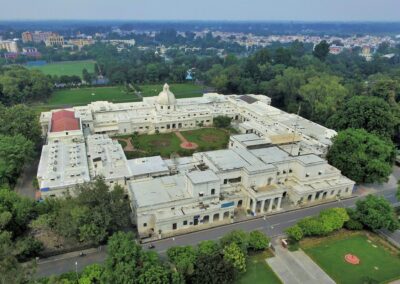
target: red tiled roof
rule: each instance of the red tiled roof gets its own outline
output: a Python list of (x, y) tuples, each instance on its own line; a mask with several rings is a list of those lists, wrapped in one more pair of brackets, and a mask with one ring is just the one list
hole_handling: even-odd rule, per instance
[(80, 128), (79, 123), (79, 119), (75, 118), (75, 115), (73, 111), (61, 110), (62, 111), (53, 112), (51, 122), (51, 132), (59, 132), (64, 131), (79, 130)]

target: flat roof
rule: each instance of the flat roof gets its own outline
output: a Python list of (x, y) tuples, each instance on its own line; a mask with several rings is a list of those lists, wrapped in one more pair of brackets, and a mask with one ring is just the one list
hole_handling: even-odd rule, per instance
[(139, 208), (140, 207), (155, 205), (160, 204), (167, 203), (184, 199), (191, 198), (189, 193), (186, 188), (185, 176), (181, 175), (176, 175), (174, 176), (168, 176), (151, 179), (130, 181), (129, 185), (129, 189), (137, 204)]
[(154, 156), (150, 157), (140, 158), (128, 160), (128, 165), (133, 176), (137, 176), (141, 175), (152, 174), (167, 172), (169, 171), (169, 169), (167, 163), (159, 156)]
[(186, 173), (186, 174), (191, 181), (195, 184), (203, 183), (214, 182), (220, 181), (220, 180), (216, 174), (212, 171), (210, 170), (206, 170), (204, 171), (194, 171)]

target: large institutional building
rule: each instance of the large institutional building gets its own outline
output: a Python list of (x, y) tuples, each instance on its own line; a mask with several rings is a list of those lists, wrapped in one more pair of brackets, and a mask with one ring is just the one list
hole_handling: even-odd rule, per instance
[[(324, 157), (336, 132), (293, 114), (289, 114), (271, 106), (269, 97), (259, 95), (225, 95), (209, 93), (197, 98), (176, 99), (166, 83), (162, 92), (157, 97), (145, 97), (142, 102), (116, 104), (100, 101), (84, 106), (42, 113), (40, 121), (47, 143), (43, 147), (38, 173), (38, 179), (42, 198), (61, 195), (69, 189), (72, 193), (75, 186), (102, 176), (110, 186), (118, 184), (125, 188), (130, 198), (133, 219), (142, 238), (149, 237), (157, 238), (197, 229), (232, 222), (238, 211), (247, 212), (252, 215), (265, 214), (281, 210), (282, 206), (300, 206), (323, 200), (351, 195), (354, 182), (343, 176), (339, 170), (329, 165)], [(213, 125), (213, 119), (218, 116), (232, 117), (232, 123), (242, 134), (231, 136), (227, 149), (195, 153), (190, 157), (178, 157), (163, 159), (159, 156), (127, 160), (121, 145), (109, 136), (132, 133), (149, 134), (186, 130)]]

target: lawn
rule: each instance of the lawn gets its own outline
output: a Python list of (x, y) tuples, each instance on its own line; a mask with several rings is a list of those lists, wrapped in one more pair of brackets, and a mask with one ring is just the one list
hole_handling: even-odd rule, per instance
[[(177, 137), (175, 133), (159, 133), (161, 134), (147, 135), (137, 135), (127, 136), (127, 135), (115, 137), (125, 139), (130, 137), (133, 145), (136, 150), (134, 151), (125, 151), (127, 158), (130, 159), (141, 157), (159, 155), (165, 158), (170, 158), (172, 153), (176, 153), (182, 156), (189, 156), (193, 154), (194, 150), (186, 150), (181, 148), (180, 145), (183, 142)], [(227, 147), (229, 136), (229, 131), (224, 129), (212, 128), (202, 128), (197, 130), (187, 131), (183, 131), (179, 132), (189, 141), (195, 143), (200, 146), (195, 151), (204, 151), (214, 149), (223, 149)], [(126, 145), (124, 141), (120, 140), (121, 145)]]
[(181, 149), (180, 146), (181, 142), (179, 138), (173, 133), (162, 133), (164, 134), (146, 135), (137, 135), (132, 136), (132, 142), (135, 148), (143, 154), (138, 156), (147, 156), (160, 155), (164, 157), (169, 158), (172, 153), (177, 152)]
[(81, 88), (67, 89), (56, 91), (49, 99), (47, 103), (48, 107), (56, 106), (54, 107), (68, 105), (70, 106), (83, 105), (88, 104), (94, 101), (99, 101), (104, 100), (112, 102), (121, 102), (138, 101), (140, 100), (135, 94), (127, 92), (124, 87), (120, 86), (113, 87), (97, 87)]
[(221, 149), (226, 148), (229, 141), (230, 132), (227, 130), (215, 128), (205, 128), (201, 129), (181, 132), (182, 134), (188, 141), (196, 143), (199, 147), (198, 150), (201, 151)]
[(237, 282), (237, 284), (266, 284), (264, 283), (272, 284), (277, 283), (282, 283), (273, 271), (266, 262), (265, 260), (267, 257), (271, 257), (271, 255), (263, 253), (264, 254), (259, 254), (252, 256), (250, 256), (247, 262), (246, 272), (243, 274)]
[(44, 74), (51, 75), (58, 75), (56, 76), (66, 75), (70, 76), (75, 75), (82, 77), (82, 71), (85, 67), (87, 69), (89, 73), (93, 73), (94, 69), (95, 61), (90, 60), (86, 60), (84, 61), (67, 61), (47, 64), (42, 66), (32, 66), (27, 68), (32, 69), (33, 69), (42, 71)]
[[(304, 251), (324, 270), (338, 283), (350, 283), (348, 284), (366, 283), (366, 279), (378, 281), (376, 283), (383, 283), (400, 278), (400, 263), (399, 252), (394, 249), (390, 250), (385, 246), (382, 245), (382, 241), (377, 237), (371, 240), (364, 234), (354, 234), (336, 238), (330, 238), (324, 239), (316, 244), (301, 244)], [(356, 255), (360, 260), (360, 265), (351, 265), (344, 261), (344, 256), (349, 253)]]
[[(137, 96), (135, 95), (133, 91), (128, 91), (124, 86), (112, 86), (108, 87), (98, 87), (76, 88), (58, 90), (53, 93), (46, 103), (35, 104), (33, 107), (37, 112), (46, 111), (51, 109), (74, 106), (85, 105), (95, 101), (107, 101), (115, 103), (128, 102), (136, 102), (142, 100)], [(185, 83), (183, 84), (172, 84), (171, 89), (176, 95), (177, 98), (192, 97), (201, 96), (202, 94), (201, 87)], [(157, 85), (146, 85), (140, 86), (143, 96), (149, 96), (158, 95), (158, 93), (162, 91), (162, 84)]]
[[(188, 83), (184, 83), (180, 84), (171, 84), (170, 86), (170, 90), (174, 93), (176, 98), (202, 97), (201, 96), (203, 95), (203, 90), (201, 86), (196, 85)], [(143, 97), (154, 96), (158, 95), (162, 90), (163, 88), (163, 84), (150, 84), (146, 85), (139, 85), (140, 91)]]

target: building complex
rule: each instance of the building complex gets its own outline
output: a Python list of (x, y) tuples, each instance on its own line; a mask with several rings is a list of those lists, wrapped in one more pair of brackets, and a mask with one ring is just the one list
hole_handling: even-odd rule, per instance
[[(37, 177), (39, 182), (42, 198), (61, 195), (68, 190), (72, 193), (75, 186), (102, 176), (109, 185), (120, 185), (125, 189), (130, 199), (133, 220), (141, 237), (163, 237), (203, 227), (232, 222), (239, 211), (255, 215), (278, 211), (284, 206), (300, 206), (321, 200), (351, 195), (354, 182), (343, 176), (339, 170), (328, 164), (324, 157), (336, 132), (314, 123), (297, 115), (284, 112), (271, 106), (269, 97), (259, 95), (225, 95), (209, 93), (197, 98), (176, 99), (166, 84), (163, 90), (157, 97), (145, 97), (142, 102), (115, 104), (101, 101), (65, 110), (55, 110), (41, 114), (40, 121), (46, 142), (43, 148)], [(226, 149), (195, 153), (190, 157), (178, 157), (163, 159), (159, 156), (128, 160), (120, 144), (110, 136), (135, 133), (143, 135), (192, 129), (213, 126), (213, 119), (218, 116), (228, 116), (241, 134), (231, 136)]]

